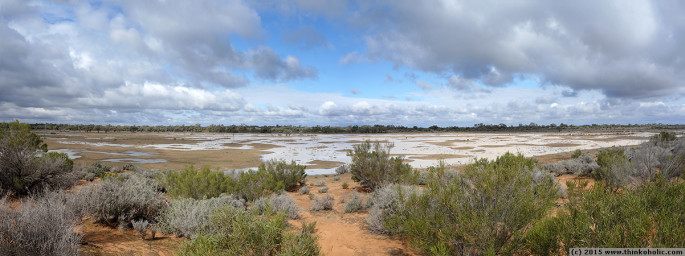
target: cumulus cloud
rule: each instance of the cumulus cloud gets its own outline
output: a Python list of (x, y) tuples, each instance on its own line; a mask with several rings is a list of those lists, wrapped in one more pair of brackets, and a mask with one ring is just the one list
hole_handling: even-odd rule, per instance
[(298, 59), (292, 56), (288, 56), (283, 60), (281, 60), (278, 54), (270, 48), (263, 47), (251, 52), (250, 53), (250, 65), (255, 71), (255, 77), (272, 81), (283, 82), (305, 78), (315, 78), (317, 75), (317, 70), (313, 68), (303, 67)]
[(541, 1), (492, 2), (488, 1), (443, 1), (428, 5), (417, 5), (412, 1), (382, 1), (374, 5), (365, 5), (355, 22), (376, 28), (366, 38), (366, 49), (370, 57), (384, 59), (399, 65), (435, 73), (450, 72), (466, 80), (479, 81), (488, 86), (500, 86), (511, 84), (515, 74), (534, 74), (542, 78), (544, 83), (567, 86), (575, 90), (600, 90), (609, 97), (624, 98), (644, 98), (683, 94), (685, 75), (679, 71), (685, 69), (684, 54), (679, 35), (685, 33), (685, 24), (680, 17), (685, 8), (682, 2), (662, 1), (640, 1), (628, 4), (618, 1), (595, 2)]

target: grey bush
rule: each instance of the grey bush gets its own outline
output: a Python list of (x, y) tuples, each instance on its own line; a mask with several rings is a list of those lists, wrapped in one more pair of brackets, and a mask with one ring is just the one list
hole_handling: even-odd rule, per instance
[(594, 161), (594, 157), (590, 154), (584, 154), (579, 157), (566, 160), (559, 161), (554, 163), (545, 164), (543, 167), (552, 173), (557, 176), (565, 174), (570, 174), (586, 176), (597, 170), (600, 166)]
[(299, 190), (298, 188), (298, 193), (301, 194), (309, 194), (310, 192), (310, 188), (305, 186), (301, 187)]
[(147, 228), (148, 230), (149, 222), (146, 220), (133, 220), (131, 223), (134, 230), (140, 235), (141, 239), (145, 239)]
[(310, 210), (314, 211), (327, 210), (333, 210), (334, 198), (332, 195), (324, 195), (320, 197), (314, 195), (313, 198), (312, 206), (311, 206)]
[(363, 199), (361, 195), (357, 192), (355, 191), (351, 193), (350, 193), (349, 197), (347, 200), (346, 199), (344, 212), (347, 213), (360, 211), (360, 210), (364, 209)]
[[(369, 215), (366, 220), (371, 231), (375, 233), (385, 234), (389, 233), (384, 224), (384, 220), (390, 216), (404, 211), (405, 207), (406, 207), (404, 203), (410, 195), (419, 195), (422, 193), (414, 186), (400, 185), (392, 184), (380, 188), (373, 192), (371, 199), (367, 198), (367, 206), (369, 206)], [(402, 196), (400, 196), (400, 192), (402, 192)]]
[(326, 185), (326, 184), (325, 180), (321, 179), (322, 180), (318, 180), (314, 185), (314, 186), (321, 187)]
[(273, 194), (268, 198), (260, 198), (254, 201), (251, 210), (258, 214), (263, 214), (268, 212), (271, 210), (281, 212), (283, 213), (291, 219), (298, 219), (300, 210), (296, 204), (293, 198), (285, 194)]
[(73, 202), (70, 195), (65, 192), (49, 192), (40, 197), (32, 196), (25, 200), (15, 209), (11, 209), (10, 204), (6, 198), (0, 199), (0, 255), (77, 255), (81, 239), (80, 235), (74, 232), (75, 226), (80, 217), (72, 206)]
[(218, 197), (200, 200), (189, 198), (175, 199), (170, 201), (169, 207), (164, 210), (158, 218), (158, 223), (159, 231), (166, 234), (173, 234), (182, 237), (189, 237), (192, 239), (196, 238), (200, 233), (207, 230), (207, 226), (210, 222), (211, 214), (218, 209), (228, 207), (241, 209), (245, 209), (245, 201), (234, 196), (222, 194)]
[(340, 174), (338, 175), (344, 174), (349, 172), (349, 166), (346, 164), (344, 164), (340, 166), (335, 169), (336, 174)]
[(155, 180), (144, 177), (140, 175), (134, 175), (133, 177), (122, 181), (114, 177), (110, 177), (102, 180), (99, 184), (90, 185), (79, 190), (76, 195), (83, 204), (83, 209), (98, 222), (104, 223), (110, 225), (130, 226), (132, 220), (146, 220), (150, 222), (154, 222), (157, 215), (166, 207), (167, 203), (163, 195), (160, 191), (160, 186)]
[(329, 187), (325, 186), (321, 188), (317, 191), (320, 193), (327, 193), (329, 189)]

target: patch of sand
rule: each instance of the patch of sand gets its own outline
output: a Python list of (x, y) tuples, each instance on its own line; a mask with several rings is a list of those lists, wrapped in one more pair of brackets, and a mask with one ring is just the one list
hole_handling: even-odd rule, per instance
[(173, 256), (175, 251), (185, 239), (156, 234), (155, 239), (151, 239), (151, 234), (148, 230), (147, 240), (143, 240), (133, 229), (127, 229), (122, 231), (118, 229), (94, 223), (90, 220), (85, 220), (80, 229), (82, 233), (84, 245), (81, 246), (79, 250), (81, 254), (86, 255), (146, 255)]

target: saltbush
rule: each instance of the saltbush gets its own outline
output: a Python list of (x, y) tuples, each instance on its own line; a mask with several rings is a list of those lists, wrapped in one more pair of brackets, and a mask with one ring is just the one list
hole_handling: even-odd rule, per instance
[(318, 193), (327, 193), (329, 189), (329, 187), (325, 186), (321, 188), (318, 190)]
[(255, 200), (250, 210), (260, 215), (274, 211), (281, 212), (291, 219), (298, 219), (300, 210), (296, 204), (293, 198), (285, 194), (273, 194), (267, 198), (260, 198)]
[(190, 198), (186, 198), (172, 199), (169, 204), (168, 208), (164, 209), (158, 218), (158, 223), (159, 231), (166, 234), (173, 234), (177, 236), (195, 238), (202, 232), (207, 231), (212, 213), (220, 209), (228, 207), (243, 209), (245, 208), (245, 201), (229, 195), (223, 194), (217, 197), (198, 200)]
[(589, 175), (594, 172), (599, 168), (599, 165), (595, 162), (594, 157), (590, 154), (583, 154), (579, 156), (568, 160), (557, 161), (557, 162), (546, 164), (543, 167), (552, 173), (557, 176), (565, 174), (572, 174), (580, 176), (585, 176)]
[(336, 174), (337, 174), (341, 175), (349, 172), (349, 166), (346, 164), (344, 164), (340, 166), (335, 169)]
[(6, 197), (0, 200), (0, 255), (78, 255), (81, 237), (75, 230), (77, 222), (81, 217), (67, 192), (48, 192), (41, 196), (31, 196), (21, 202), (19, 206), (12, 208)]
[(130, 226), (132, 220), (146, 220), (151, 223), (154, 223), (158, 214), (166, 207), (167, 203), (156, 180), (147, 178), (140, 175), (134, 175), (133, 177), (125, 180), (113, 176), (105, 178), (98, 184), (93, 184), (79, 190), (76, 194), (78, 201), (82, 202), (84, 211), (98, 222), (110, 225)]
[(390, 157), (390, 150), (394, 145), (391, 143), (372, 142), (368, 140), (360, 144), (353, 145), (353, 150), (347, 154), (352, 158), (352, 163), (348, 166), (352, 175), (352, 179), (361, 185), (366, 186), (372, 189), (376, 189), (388, 184), (397, 183), (413, 175), (411, 166), (403, 162), (403, 157)]
[(363, 200), (362, 195), (355, 191), (351, 193), (350, 192), (349, 198), (345, 200), (345, 207), (344, 211), (345, 213), (356, 212), (361, 210), (364, 209)]
[(310, 188), (305, 186), (301, 187), (299, 190), (298, 188), (298, 193), (301, 194), (309, 194), (310, 192)]
[(326, 194), (320, 197), (313, 195), (312, 201), (313, 200), (310, 210), (314, 211), (327, 210), (332, 210), (333, 208), (334, 200), (334, 196)]
[(408, 199), (409, 196), (415, 196), (421, 193), (415, 186), (411, 186), (391, 184), (380, 188), (374, 191), (370, 198), (367, 197), (366, 205), (369, 209), (369, 215), (366, 220), (369, 228), (373, 233), (386, 234), (393, 233), (390, 229), (397, 228), (397, 226), (391, 227), (389, 225), (385, 225), (386, 220), (392, 218), (407, 211), (405, 203)]

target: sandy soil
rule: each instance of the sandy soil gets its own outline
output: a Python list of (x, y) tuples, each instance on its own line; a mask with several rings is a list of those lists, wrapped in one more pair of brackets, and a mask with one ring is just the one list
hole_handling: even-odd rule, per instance
[[(335, 196), (335, 203), (332, 211), (309, 211), (312, 201), (308, 195), (303, 195), (296, 192), (287, 193), (295, 199), (297, 205), (303, 210), (300, 215), (302, 219), (290, 221), (294, 226), (299, 227), (303, 221), (308, 223), (316, 221), (316, 233), (322, 253), (328, 256), (343, 255), (419, 255), (408, 249), (406, 243), (396, 238), (383, 235), (372, 234), (366, 227), (367, 212), (351, 213), (344, 213), (344, 203), (339, 202), (341, 198), (346, 197), (356, 189), (356, 183), (351, 180), (350, 174), (333, 176), (321, 175), (309, 177), (307, 183), (314, 184), (320, 180), (324, 180), (329, 188), (327, 194)], [(320, 187), (310, 186), (312, 194), (322, 196), (318, 191)], [(342, 189), (342, 184), (346, 182), (350, 185), (348, 189)], [(340, 181), (334, 181), (334, 177), (339, 177)]]

